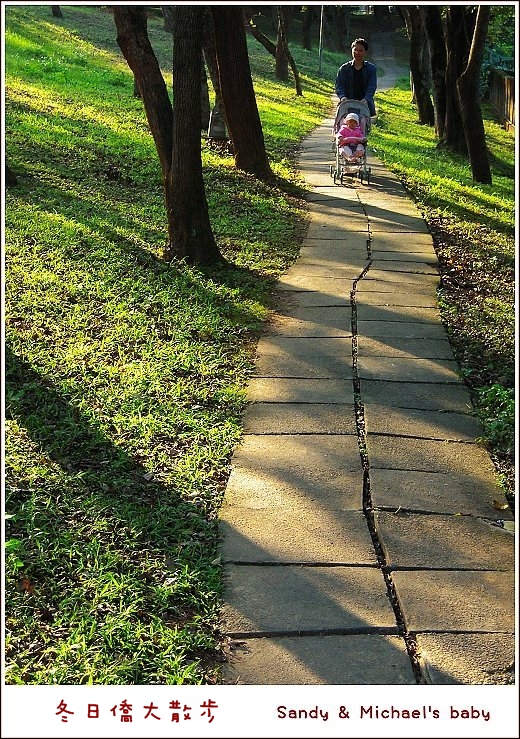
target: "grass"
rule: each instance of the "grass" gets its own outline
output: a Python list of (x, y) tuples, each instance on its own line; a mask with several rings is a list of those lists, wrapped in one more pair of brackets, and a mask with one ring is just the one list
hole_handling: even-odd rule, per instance
[(378, 120), (372, 131), (371, 143), (376, 153), (390, 169), (396, 173), (420, 208), (433, 236), (441, 273), (441, 285), (438, 294), (442, 317), (463, 377), (471, 393), (476, 414), (483, 423), (484, 435), (481, 439), (492, 455), (511, 503), (514, 493), (515, 294), (514, 289), (515, 259), (515, 192), (514, 188), (515, 152), (514, 135), (492, 120), (491, 113), (484, 108), (485, 129), (492, 171), (492, 185), (484, 185), (473, 182), (468, 160), (437, 147), (433, 129), (419, 124), (416, 109), (409, 104), (410, 96), (408, 80), (403, 79), (395, 89), (378, 94)]
[[(217, 629), (222, 582), (218, 547), (218, 511), (228, 475), (231, 453), (240, 435), (246, 385), (253, 372), (255, 342), (271, 308), (274, 282), (297, 257), (307, 221), (302, 182), (294, 166), (294, 152), (301, 138), (321, 121), (330, 106), (333, 78), (344, 55), (323, 53), (323, 78), (317, 77), (318, 53), (292, 49), (302, 77), (304, 98), (296, 98), (293, 84), (273, 81), (274, 60), (250, 38), (251, 63), (270, 160), (281, 185), (266, 185), (234, 169), (230, 156), (203, 142), (204, 171), (214, 235), (234, 270), (204, 272), (160, 259), (167, 235), (159, 165), (140, 101), (132, 98), (132, 76), (116, 45), (114, 23), (109, 13), (99, 7), (63, 6), (64, 19), (53, 19), (48, 6), (6, 6), (6, 153), (20, 183), (7, 191), (4, 213), (7, 278), (5, 290), (6, 392), (6, 508), (7, 516), (5, 681), (9, 684), (185, 684), (218, 683), (224, 646)], [(473, 239), (481, 231), (472, 206), (467, 173), (446, 161), (442, 168), (453, 184), (462, 179), (469, 192), (458, 199), (460, 211), (447, 196), (442, 205), (427, 204), (418, 184), (412, 191), (411, 165), (401, 171), (413, 193), (424, 200), (427, 214), (437, 214), (456, 265), (464, 251), (457, 237), (461, 223)], [(504, 231), (494, 231), (484, 257), (496, 256), (497, 274), (510, 264), (500, 244), (510, 244), (503, 204), (510, 166), (497, 135), (496, 162), (505, 172), (502, 186), (497, 179), (493, 219)], [(509, 381), (502, 383), (490, 369), (481, 387), (500, 386), (487, 395), (481, 408), (495, 408), (496, 435), (508, 439)], [(405, 100), (382, 95), (380, 125), (374, 129), (374, 144), (389, 166), (402, 166), (384, 126), (391, 125), (384, 106), (394, 106), (402, 117), (409, 106)], [(162, 28), (162, 19), (150, 18), (149, 32), (167, 82), (171, 37)], [(471, 197), (489, 202), (489, 192), (473, 187)], [(431, 151), (433, 143), (421, 138), (421, 151)], [(461, 362), (466, 374), (481, 365)], [(449, 314), (451, 296), (444, 292), (445, 312)], [(439, 158), (431, 155), (426, 174)], [(489, 313), (499, 315), (493, 301)]]
[[(220, 644), (216, 627), (221, 584), (217, 516), (233, 447), (240, 436), (246, 384), (253, 368), (255, 340), (269, 312), (274, 281), (296, 258), (307, 217), (299, 178), (291, 159), (299, 139), (318, 124), (331, 103), (325, 92), (328, 83), (302, 75), (307, 94), (298, 100), (291, 85), (272, 82), (272, 65), (263, 48), (251, 49), (258, 99), (272, 165), (286, 189), (265, 185), (234, 169), (231, 158), (203, 144), (204, 169), (213, 229), (224, 254), (236, 267), (231, 271), (208, 273), (161, 261), (166, 232), (160, 169), (141, 103), (132, 97), (133, 78), (116, 45), (113, 18), (100, 8), (66, 6), (63, 19), (53, 19), (47, 6), (6, 7), (6, 147), (8, 160), (20, 183), (7, 194), (5, 234), (8, 276), (5, 305), (6, 365), (7, 552), (6, 557), (6, 682), (13, 684), (128, 684), (217, 682)], [(149, 18), (150, 36), (168, 82), (171, 36), (162, 29), (162, 19)]]

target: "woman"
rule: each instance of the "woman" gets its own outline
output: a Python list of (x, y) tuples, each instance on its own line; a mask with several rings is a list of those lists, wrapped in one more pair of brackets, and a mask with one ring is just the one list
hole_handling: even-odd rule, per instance
[(365, 60), (365, 56), (368, 49), (368, 43), (363, 38), (357, 38), (351, 45), (353, 59), (340, 67), (336, 77), (335, 90), (340, 100), (347, 99), (359, 100), (366, 103), (372, 116), (376, 114), (373, 97), (377, 87), (377, 70), (374, 64)]

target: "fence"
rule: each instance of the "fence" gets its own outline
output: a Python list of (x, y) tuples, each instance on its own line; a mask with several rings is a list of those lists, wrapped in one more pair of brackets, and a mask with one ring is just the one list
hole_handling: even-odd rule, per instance
[(489, 79), (489, 103), (496, 113), (498, 118), (504, 125), (506, 129), (515, 129), (515, 78), (497, 70), (492, 70)]

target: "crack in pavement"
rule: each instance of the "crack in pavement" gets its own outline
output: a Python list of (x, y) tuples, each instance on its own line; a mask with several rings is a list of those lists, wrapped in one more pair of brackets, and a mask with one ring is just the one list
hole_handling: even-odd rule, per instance
[[(378, 564), (384, 579), (388, 595), (394, 614), (399, 634), (404, 641), (415, 679), (417, 684), (428, 684), (430, 680), (421, 667), (421, 663), (419, 659), (415, 635), (408, 630), (404, 616), (391, 574), (392, 570), (388, 565), (379, 536), (376, 524), (370, 484), (370, 463), (367, 447), (364, 408), (358, 371), (358, 336), (356, 291), (358, 282), (364, 278), (372, 266), (372, 253), (371, 248), (372, 236), (370, 231), (367, 240), (367, 254), (368, 264), (354, 281), (350, 294), (352, 341), (352, 373), (354, 392), (354, 400), (355, 416), (359, 448), (363, 472), (363, 511), (371, 538)], [(363, 201), (359, 200), (365, 214), (370, 229), (370, 223)]]

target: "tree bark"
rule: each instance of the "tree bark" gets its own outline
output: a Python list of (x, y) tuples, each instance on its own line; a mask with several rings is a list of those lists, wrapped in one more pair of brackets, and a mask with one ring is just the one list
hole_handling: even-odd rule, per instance
[(447, 56), (446, 79), (446, 113), (444, 138), (440, 142), (440, 146), (445, 146), (460, 154), (467, 155), (468, 151), (460, 108), (460, 100), (457, 85), (457, 81), (467, 65), (474, 26), (475, 15), (473, 9), (478, 6), (462, 6), (452, 5), (447, 8), (446, 17), (446, 40)]
[(285, 21), (285, 17), (282, 6), (278, 6), (279, 18), (279, 34), (284, 54), (291, 68), (294, 77), (297, 96), (302, 96), (303, 94), (299, 73), (292, 55), (289, 48), (287, 34), (287, 29)]
[(283, 38), (284, 34), (284, 25), (283, 8), (280, 6), (276, 6), (277, 17), (278, 19), (277, 38), (275, 56), (275, 78), (281, 81), (287, 81), (289, 76), (288, 69), (288, 58), (286, 52)]
[(249, 30), (255, 39), (261, 43), (264, 47), (272, 56), (276, 58), (277, 46), (264, 34), (260, 30), (254, 22), (253, 17), (254, 13), (250, 6), (244, 6), (243, 10), (244, 14), (244, 18)]
[(409, 16), (410, 42), (410, 68), (412, 77), (415, 100), (418, 110), (420, 123), (426, 125), (434, 125), (434, 108), (429, 93), (428, 84), (429, 70), (425, 70), (423, 65), (424, 57), (423, 51), (427, 40), (421, 16), (418, 7), (412, 6), (407, 6), (404, 10), (405, 14)]
[(16, 186), (18, 184), (18, 180), (16, 175), (14, 171), (8, 165), (7, 161), (4, 162), (5, 170), (5, 186), (8, 187)]
[(429, 45), (432, 80), (432, 87), (435, 121), (435, 132), (439, 140), (444, 139), (445, 133), (446, 105), (446, 72), (447, 58), (440, 6), (425, 5), (420, 7)]
[(214, 26), (218, 76), (224, 104), (226, 121), (233, 145), (235, 163), (236, 167), (265, 180), (273, 176), (267, 157), (264, 138), (252, 81), (241, 6), (220, 6), (212, 5), (210, 8)]
[(490, 6), (479, 4), (477, 13), (475, 27), (467, 67), (457, 81), (461, 111), (473, 179), (477, 182), (490, 185), (492, 181), (479, 95), (480, 72), (490, 15)]
[(312, 50), (312, 42), (311, 33), (312, 23), (315, 17), (314, 6), (305, 6), (302, 12), (303, 15), (302, 20), (302, 45), (305, 50)]
[(135, 76), (150, 128), (158, 154), (165, 184), (170, 172), (172, 157), (172, 138), (173, 116), (172, 106), (160, 68), (150, 43), (147, 32), (146, 12), (144, 6), (112, 6), (117, 32), (117, 42), (126, 60)]
[(178, 5), (173, 7), (173, 153), (171, 170), (167, 180), (166, 201), (168, 220), (169, 243), (164, 256), (168, 259), (175, 258), (202, 265), (208, 265), (224, 261), (215, 241), (210, 224), (202, 170), (200, 128), (201, 113), (200, 98), (200, 70), (202, 54), (202, 30), (203, 6)]

